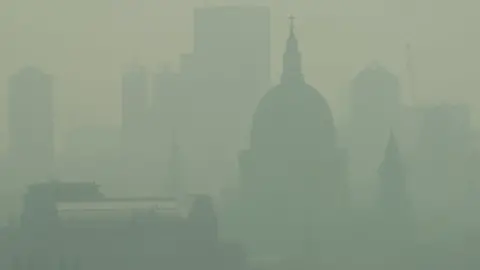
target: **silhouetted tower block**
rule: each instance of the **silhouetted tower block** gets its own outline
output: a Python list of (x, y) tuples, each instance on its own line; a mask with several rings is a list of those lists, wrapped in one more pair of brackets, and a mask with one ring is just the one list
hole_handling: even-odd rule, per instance
[[(469, 176), (467, 162), (476, 147), (473, 138), (473, 131), (471, 125), (471, 119), (469, 107), (464, 104), (455, 105), (444, 104), (420, 109), (421, 119), (420, 132), (414, 154), (415, 161), (411, 164), (415, 166), (412, 175), (416, 178), (414, 182), (416, 186), (414, 190), (416, 194), (428, 194), (428, 196), (422, 196), (422, 204), (416, 205), (419, 212), (419, 218), (430, 218), (437, 215), (458, 215), (457, 207), (452, 207), (452, 201), (459, 202), (464, 200)], [(436, 192), (431, 191), (433, 185)]]
[[(189, 159), (193, 161), (196, 169), (194, 173), (200, 180), (225, 184), (236, 185), (237, 176), (236, 155), (239, 149), (244, 148), (248, 141), (248, 132), (252, 114), (260, 98), (270, 86), (270, 60), (270, 9), (264, 6), (244, 5), (239, 6), (203, 7), (194, 10), (194, 50), (192, 54), (183, 56), (181, 70), (183, 81), (188, 93), (185, 103), (188, 107), (185, 111), (185, 125), (188, 130), (184, 135), (189, 137), (190, 147)], [(212, 172), (213, 167), (217, 168)]]
[(146, 69), (143, 67), (137, 66), (133, 66), (123, 75), (122, 80), (122, 138), (125, 148), (136, 150), (143, 143), (144, 143), (142, 135), (146, 133), (145, 127), (147, 119), (148, 101), (148, 75)]
[(470, 110), (468, 106), (464, 104), (456, 105), (445, 105), (436, 106), (429, 108), (423, 110), (423, 118), (418, 146), (419, 150), (435, 157), (435, 159), (442, 158), (448, 159), (451, 154), (461, 153), (467, 151), (472, 148), (472, 139), (471, 116)]
[(40, 179), (50, 176), (52, 172), (54, 164), (54, 122), (53, 99), (53, 77), (34, 67), (28, 67), (21, 70), (10, 78), (8, 84), (8, 116), (9, 138), (9, 156), (13, 166)]
[(153, 79), (151, 104), (152, 114), (152, 125), (154, 126), (158, 136), (165, 137), (165, 131), (170, 130), (174, 127), (174, 123), (177, 123), (184, 119), (181, 117), (188, 112), (188, 103), (186, 104), (184, 84), (182, 75), (171, 70), (169, 66), (166, 66), (162, 72), (155, 75)]
[(382, 229), (387, 234), (382, 236), (385, 240), (393, 239), (392, 245), (405, 244), (409, 243), (405, 241), (412, 241), (414, 235), (415, 217), (408, 190), (406, 176), (406, 169), (402, 160), (395, 138), (392, 131), (385, 153), (385, 157), (379, 169), (380, 183), (380, 190), (378, 206)]
[[(228, 81), (241, 79), (255, 84), (251, 90), (265, 89), (270, 83), (270, 11), (268, 7), (254, 6), (224, 6), (222, 7), (211, 7), (199, 8), (194, 11), (194, 53), (200, 59), (203, 74), (214, 74)], [(252, 99), (252, 93), (244, 90), (244, 94), (248, 94)]]

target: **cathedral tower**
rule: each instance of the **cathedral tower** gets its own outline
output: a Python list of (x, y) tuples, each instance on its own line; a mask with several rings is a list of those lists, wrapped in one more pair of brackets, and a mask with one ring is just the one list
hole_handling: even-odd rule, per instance
[(283, 72), (281, 78), (281, 83), (292, 83), (296, 82), (297, 83), (304, 82), (304, 79), (302, 71), (302, 61), (301, 54), (298, 47), (298, 41), (295, 35), (294, 26), (294, 17), (290, 16), (289, 18), (291, 22), (290, 25), (290, 29), (289, 36), (286, 43), (286, 49), (283, 58)]
[(242, 215), (245, 219), (244, 236), (249, 247), (263, 255), (289, 255), (301, 253), (306, 249), (311, 250), (321, 242), (327, 244), (326, 238), (333, 235), (332, 230), (338, 229), (338, 223), (348, 204), (348, 190), (346, 178), (346, 157), (344, 152), (337, 147), (334, 122), (330, 108), (325, 98), (304, 80), (301, 68), (301, 55), (298, 49), (298, 42), (294, 31), (293, 18), (291, 18), (290, 33), (286, 43), (286, 49), (283, 59), (283, 72), (280, 84), (271, 89), (261, 100), (254, 115), (251, 134), (249, 149), (241, 153), (240, 158)]

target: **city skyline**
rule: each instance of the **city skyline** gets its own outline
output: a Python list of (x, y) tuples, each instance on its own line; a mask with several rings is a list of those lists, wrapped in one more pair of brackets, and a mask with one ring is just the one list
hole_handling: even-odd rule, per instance
[[(17, 27), (4, 45), (10, 53), (0, 65), (0, 74), (7, 76), (6, 111), (9, 138), (8, 151), (0, 151), (0, 267), (15, 270), (51, 270), (160, 269), (170, 270), (371, 269), (478, 269), (480, 264), (480, 198), (480, 137), (475, 127), (476, 97), (466, 95), (476, 88), (476, 36), (465, 35), (474, 12), (465, 10), (461, 21), (447, 21), (467, 5), (449, 5), (445, 1), (339, 0), (326, 8), (324, 1), (271, 1), (270, 6), (250, 5), (219, 5), (215, 0), (198, 3), (192, 0), (183, 9), (166, 0), (85, 2), (70, 5), (56, 4), (35, 25), (27, 15), (42, 14), (42, 5), (33, 13), (11, 13), (11, 17), (1, 18)], [(17, 11), (35, 7), (27, 1), (9, 5)], [(7, 62), (15, 72), (2, 71)], [(188, 34), (190, 40), (179, 41), (180, 35)], [(25, 42), (28, 32), (37, 39)], [(160, 26), (157, 20), (173, 20)], [(38, 30), (47, 25), (52, 32)], [(17, 42), (24, 47), (8, 48)], [(168, 59), (178, 64), (157, 62)], [(174, 19), (176, 11), (185, 15)]]
[[(53, 3), (27, 11), (26, 6), (16, 5), (6, 1), (8, 11), (16, 15), (15, 20), (8, 16), (4, 16), (5, 24), (0, 24), (0, 30), (6, 34), (6, 41), (0, 45), (0, 54), (4, 60), (0, 65), (0, 89), (6, 89), (6, 79), (26, 64), (37, 66), (55, 77), (56, 123), (57, 144), (61, 145), (65, 134), (79, 127), (94, 125), (120, 125), (120, 77), (126, 64), (136, 60), (153, 71), (164, 62), (177, 63), (180, 55), (191, 51), (193, 39), (191, 28), (193, 8), (204, 4), (191, 2), (183, 6), (168, 1), (144, 2), (135, 9), (129, 9), (127, 3), (118, 3), (117, 7), (97, 2), (94, 6), (88, 1), (75, 7), (58, 6), (55, 10), (47, 10)], [(466, 71), (474, 70), (475, 58), (468, 56), (478, 42), (475, 35), (471, 35), (473, 24), (469, 11), (474, 10), (473, 6), (458, 5), (453, 9), (442, 2), (430, 7), (425, 1), (419, 1), (413, 14), (402, 14), (379, 8), (372, 8), (381, 3), (372, 0), (357, 8), (355, 12), (342, 10), (350, 1), (339, 2), (326, 9), (319, 3), (317, 14), (302, 2), (296, 5), (281, 3), (271, 4), (272, 14), (272, 82), (278, 81), (281, 66), (277, 58), (282, 52), (282, 41), (287, 23), (285, 19), (289, 13), (294, 13), (298, 19), (298, 35), (303, 39), (302, 50), (307, 56), (304, 63), (306, 76), (328, 99), (339, 122), (344, 122), (345, 89), (355, 74), (372, 61), (377, 60), (386, 66), (403, 81), (405, 76), (405, 43), (410, 42), (412, 46), (420, 102), (438, 103), (442, 101), (467, 102), (472, 105), (473, 123), (477, 124), (477, 105), (475, 101), (476, 76)], [(6, 114), (4, 110), (0, 114), (0, 150), (6, 148)], [(91, 12), (91, 20), (97, 22), (97, 26), (93, 28), (81, 20), (80, 11)], [(442, 57), (444, 62), (459, 67), (454, 69), (437, 63)], [(447, 10), (453, 11), (448, 15), (451, 20), (443, 20)], [(403, 89), (404, 100), (408, 100), (409, 92)], [(34, 15), (45, 15), (49, 20), (42, 20)], [(0, 91), (0, 97), (5, 97), (5, 91)], [(62, 19), (62, 26), (54, 24)], [(84, 110), (85, 106), (94, 109)], [(69, 19), (63, 19), (69, 13)], [(178, 15), (174, 19), (170, 14)], [(79, 54), (84, 57), (75, 58)]]

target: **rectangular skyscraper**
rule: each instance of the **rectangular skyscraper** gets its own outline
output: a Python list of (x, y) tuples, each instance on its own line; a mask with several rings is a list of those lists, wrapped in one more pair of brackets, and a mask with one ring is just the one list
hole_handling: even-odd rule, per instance
[(25, 172), (28, 171), (40, 179), (44, 177), (49, 177), (52, 172), (54, 164), (54, 128), (53, 95), (53, 80), (51, 76), (38, 69), (32, 67), (28, 67), (21, 70), (9, 79), (8, 88), (9, 155), (10, 159), (15, 168)]
[(124, 146), (131, 150), (139, 147), (139, 142), (140, 144), (142, 134), (145, 134), (145, 128), (148, 106), (148, 97), (149, 93), (148, 88), (148, 75), (146, 69), (143, 67), (137, 66), (133, 66), (123, 75), (122, 82), (122, 138)]
[(469, 109), (467, 105), (445, 105), (447, 104), (423, 109), (423, 118), (419, 143), (419, 147), (425, 147), (429, 148), (429, 151), (457, 151), (470, 149), (471, 137), (472, 135), (470, 113)]
[(201, 59), (208, 59), (209, 63), (208, 68), (205, 72), (214, 72), (218, 74), (229, 78), (244, 77), (248, 76), (262, 81), (266, 80), (269, 81), (270, 75), (270, 11), (268, 7), (258, 6), (223, 6), (219, 7), (209, 7), (196, 9), (194, 13), (194, 54)]
[(183, 122), (184, 131), (179, 132), (186, 135), (182, 138), (190, 143), (187, 155), (193, 168), (191, 173), (197, 178), (198, 190), (206, 186), (218, 186), (236, 180), (236, 158), (240, 149), (244, 149), (248, 142), (251, 117), (260, 98), (270, 87), (270, 11), (268, 7), (250, 6), (215, 6), (194, 9), (194, 48), (192, 54), (182, 56), (180, 74), (184, 98), (182, 111), (186, 112)]

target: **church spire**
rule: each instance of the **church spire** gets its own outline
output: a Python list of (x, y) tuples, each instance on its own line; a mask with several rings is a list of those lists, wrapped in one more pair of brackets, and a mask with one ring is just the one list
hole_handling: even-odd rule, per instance
[(398, 145), (393, 132), (391, 132), (388, 144), (385, 153), (385, 157), (380, 167), (379, 173), (380, 179), (380, 185), (378, 206), (381, 230), (385, 233), (381, 237), (390, 242), (390, 246), (403, 249), (410, 245), (413, 241), (415, 226), (415, 216), (408, 190), (407, 185), (406, 169), (403, 164)]
[(388, 177), (389, 174), (396, 174), (396, 176), (404, 178), (404, 170), (403, 165), (397, 143), (393, 131), (390, 131), (390, 135), (387, 147), (386, 147), (384, 159), (380, 167), (379, 172), (382, 177)]
[(294, 37), (295, 33), (294, 35), (294, 23), (295, 17), (292, 15), (289, 16), (290, 24), (290, 37)]
[(380, 200), (379, 202), (381, 206), (386, 212), (391, 212), (388, 214), (393, 214), (397, 216), (405, 215), (409, 216), (410, 206), (407, 184), (406, 169), (402, 160), (400, 152), (393, 132), (391, 132), (384, 159), (379, 169), (380, 183)]
[(303, 76), (301, 66), (301, 53), (299, 52), (297, 39), (295, 35), (294, 23), (295, 17), (289, 15), (290, 23), (290, 31), (289, 36), (286, 43), (286, 50), (283, 57), (283, 72), (281, 78), (281, 83), (303, 82)]

